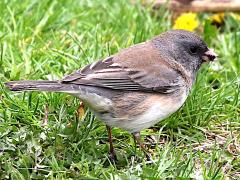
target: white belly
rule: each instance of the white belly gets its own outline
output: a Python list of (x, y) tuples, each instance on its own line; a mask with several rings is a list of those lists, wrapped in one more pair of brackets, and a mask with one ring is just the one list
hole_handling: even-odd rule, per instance
[(175, 112), (182, 106), (188, 96), (185, 92), (180, 98), (179, 96), (179, 100), (174, 103), (167, 103), (163, 101), (156, 101), (146, 112), (141, 114), (141, 115), (126, 119), (127, 118), (112, 117), (110, 113), (108, 114), (101, 115), (97, 113), (96, 114), (99, 118), (99, 119), (103, 121), (108, 125), (114, 127), (118, 127), (123, 129), (131, 133), (136, 132), (138, 132), (144, 129), (148, 128), (152, 126), (158, 122), (166, 118)]
[[(130, 133), (137, 132), (150, 127), (160, 121), (166, 118), (176, 111), (182, 106), (185, 101), (187, 97), (188, 92), (181, 93), (181, 95), (172, 100), (172, 98), (169, 99), (164, 96), (160, 97), (157, 96), (156, 98), (152, 99), (150, 108), (138, 115), (134, 115), (133, 117), (127, 115), (123, 117), (120, 117), (112, 112), (114, 104), (111, 101), (111, 100), (105, 97), (102, 97), (94, 93), (90, 93), (86, 92), (85, 93), (81, 92), (74, 95), (76, 96), (89, 104), (91, 108), (99, 119), (104, 122), (108, 125), (114, 127), (118, 127), (130, 132)], [(98, 113), (106, 111), (110, 113)]]

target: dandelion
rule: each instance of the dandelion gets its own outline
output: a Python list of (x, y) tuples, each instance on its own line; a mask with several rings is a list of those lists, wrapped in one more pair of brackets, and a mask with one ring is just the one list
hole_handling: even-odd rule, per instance
[(224, 18), (225, 14), (223, 13), (216, 13), (218, 14), (214, 14), (214, 15), (210, 17), (210, 22), (211, 20), (212, 24), (219, 26), (223, 24), (224, 22)]
[(182, 29), (190, 31), (194, 31), (199, 25), (198, 19), (197, 18), (197, 14), (195, 13), (188, 12), (190, 13), (184, 13), (182, 14), (175, 20), (174, 24), (173, 29)]
[(231, 15), (235, 20), (240, 21), (240, 15), (235, 13), (231, 13)]

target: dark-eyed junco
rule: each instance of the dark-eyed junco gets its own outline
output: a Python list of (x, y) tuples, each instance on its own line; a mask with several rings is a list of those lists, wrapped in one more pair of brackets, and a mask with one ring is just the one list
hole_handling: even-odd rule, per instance
[(27, 90), (34, 91), (49, 91), (64, 92), (76, 96), (89, 106), (98, 118), (107, 124), (110, 144), (110, 154), (114, 159), (115, 153), (112, 145), (111, 134), (111, 127), (119, 127), (133, 134), (135, 139), (144, 151), (144, 147), (140, 140), (140, 131), (151, 126), (175, 112), (183, 105), (195, 80), (196, 74), (203, 62), (212, 61), (217, 57), (213, 50), (209, 49), (203, 40), (194, 33), (183, 30), (172, 30), (159, 35), (150, 40), (130, 47), (102, 60), (97, 61), (67, 76), (61, 80), (51, 81), (41, 80), (43, 81), (15, 81), (4, 83), (11, 91), (23, 91)]

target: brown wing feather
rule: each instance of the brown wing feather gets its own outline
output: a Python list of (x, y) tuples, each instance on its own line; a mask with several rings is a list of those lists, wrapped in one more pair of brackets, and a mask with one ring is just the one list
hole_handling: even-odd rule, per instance
[[(167, 65), (159, 56), (155, 49), (147, 43), (143, 44), (139, 44), (124, 50), (117, 54), (106, 59), (95, 62), (77, 71), (62, 79), (62, 83), (69, 83), (74, 84), (96, 86), (120, 90), (141, 91), (166, 93), (170, 93), (178, 89), (179, 85), (179, 74)], [(163, 61), (160, 63), (156, 63), (156, 61)]]

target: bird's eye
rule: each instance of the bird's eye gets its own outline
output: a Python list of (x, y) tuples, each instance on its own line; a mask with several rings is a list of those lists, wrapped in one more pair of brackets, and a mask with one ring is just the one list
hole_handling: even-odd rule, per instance
[(191, 48), (190, 46), (190, 53), (193, 54), (197, 54), (197, 47), (196, 46), (192, 46)]

